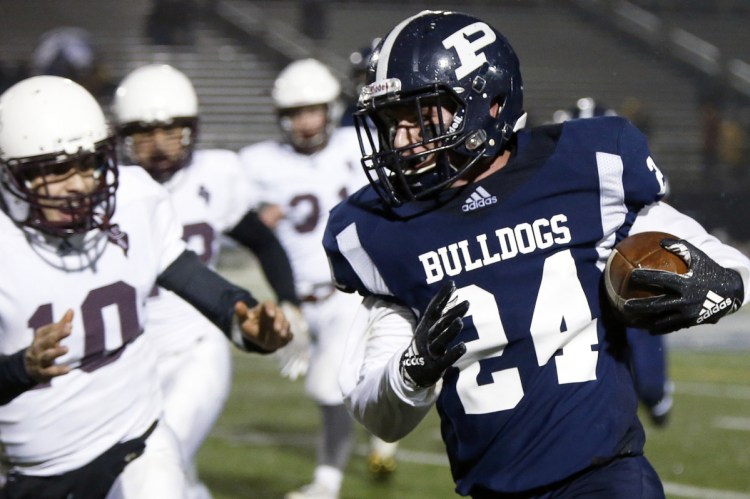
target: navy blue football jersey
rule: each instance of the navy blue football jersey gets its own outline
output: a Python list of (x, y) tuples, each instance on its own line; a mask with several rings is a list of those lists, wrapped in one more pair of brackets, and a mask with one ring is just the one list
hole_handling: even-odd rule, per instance
[(518, 132), (510, 161), (502, 170), (468, 186), (443, 192), (445, 200), (412, 202), (394, 210), (386, 209), (372, 188), (364, 188), (332, 210), (324, 240), (335, 280), (342, 289), (392, 300), (413, 309), (418, 317), (447, 278), (456, 281), (458, 299), (471, 302), (458, 341), (465, 342), (468, 352), (445, 373), (437, 407), (457, 492), (467, 495), (474, 487), (501, 492), (524, 491), (558, 481), (588, 467), (620, 455), (641, 455), (645, 436), (636, 414), (637, 404), (624, 347), (624, 329), (612, 318), (603, 289), (602, 271), (613, 246), (626, 236), (639, 209), (660, 199), (666, 191), (665, 180), (651, 158), (645, 137), (625, 119), (607, 116)]

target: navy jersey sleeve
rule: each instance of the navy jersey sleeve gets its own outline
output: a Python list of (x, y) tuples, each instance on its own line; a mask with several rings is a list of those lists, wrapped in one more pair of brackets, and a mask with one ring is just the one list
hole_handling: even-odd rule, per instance
[(645, 136), (634, 126), (626, 120), (619, 118), (614, 119), (622, 125), (618, 141), (618, 152), (623, 162), (623, 185), (626, 204), (637, 207), (647, 205), (659, 200), (667, 193), (667, 180), (653, 159)]
[(384, 268), (391, 268), (392, 255), (396, 255), (401, 242), (398, 237), (381, 237), (381, 229), (387, 224), (382, 209), (376, 207), (381, 201), (371, 186), (366, 186), (335, 207), (331, 212), (324, 235), (323, 244), (329, 260), (333, 281), (340, 290), (352, 293), (356, 292), (364, 297), (375, 296), (390, 301), (402, 302), (390, 288), (383, 274)]
[[(363, 296), (369, 296), (369, 292), (347, 258), (347, 254), (352, 258), (352, 252), (363, 251), (359, 242), (357, 225), (353, 216), (354, 209), (348, 200), (341, 203), (332, 210), (324, 234), (323, 243), (329, 262), (333, 281), (337, 288), (343, 291), (352, 293), (357, 292)], [(366, 257), (362, 259), (366, 266)]]
[(23, 349), (11, 355), (0, 355), (0, 405), (7, 404), (15, 398), (37, 384), (27, 373), (24, 363), (24, 355), (27, 349)]
[(611, 230), (616, 231), (618, 241), (626, 237), (637, 213), (643, 208), (661, 200), (667, 191), (667, 181), (653, 159), (645, 136), (626, 119), (619, 117), (602, 117), (566, 122), (568, 136), (564, 146), (589, 154), (594, 154), (599, 185), (601, 210), (603, 218), (602, 225), (606, 234)]

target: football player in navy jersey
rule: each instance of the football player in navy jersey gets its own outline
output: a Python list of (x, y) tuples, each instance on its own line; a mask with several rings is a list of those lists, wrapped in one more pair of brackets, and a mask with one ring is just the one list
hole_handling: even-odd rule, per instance
[[(474, 497), (571, 497), (644, 498), (665, 497), (659, 478), (643, 454), (645, 435), (637, 416), (637, 400), (626, 355), (625, 326), (613, 313), (604, 295), (602, 271), (614, 245), (630, 234), (658, 229), (678, 236), (661, 244), (684, 258), (691, 271), (683, 275), (645, 270), (634, 271), (633, 280), (665, 290), (661, 296), (628, 301), (626, 310), (634, 325), (663, 333), (718, 319), (745, 303), (750, 275), (750, 259), (706, 233), (700, 225), (661, 201), (667, 183), (650, 154), (645, 137), (622, 117), (601, 117), (526, 130), (519, 60), (503, 35), (479, 19), (459, 13), (424, 11), (399, 23), (379, 44), (371, 58), (369, 82), (361, 94), (357, 116), (365, 170), (372, 182), (332, 210), (323, 240), (338, 288), (365, 296), (349, 338), (340, 381), (347, 405), (357, 420), (385, 440), (397, 440), (410, 432), (436, 403), (457, 493)], [(719, 298), (723, 307), (702, 308), (708, 294)], [(366, 124), (369, 119), (378, 127), (375, 135)]]

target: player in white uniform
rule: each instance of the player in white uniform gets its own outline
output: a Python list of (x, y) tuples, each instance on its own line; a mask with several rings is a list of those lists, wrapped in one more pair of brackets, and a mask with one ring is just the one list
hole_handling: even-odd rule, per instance
[(359, 303), (356, 297), (336, 291), (332, 283), (328, 263), (321, 241), (329, 210), (347, 195), (366, 183), (359, 164), (360, 152), (354, 128), (336, 128), (340, 114), (340, 85), (327, 67), (312, 58), (293, 62), (281, 72), (275, 82), (272, 95), (285, 141), (267, 141), (240, 149), (240, 158), (262, 204), (260, 210), (261, 218), (274, 228), (290, 259), (303, 314), (309, 325), (312, 339), (309, 369), (306, 380), (306, 391), (321, 409), (322, 428), (313, 483), (287, 495), (288, 498), (325, 497), (338, 497), (344, 470), (350, 456), (354, 438), (353, 421), (344, 406), (337, 380), (338, 368), (341, 364), (347, 332)]
[(232, 285), (202, 264), (195, 254), (186, 250), (168, 193), (139, 168), (117, 166), (114, 141), (97, 101), (82, 86), (61, 77), (37, 76), (14, 85), (0, 97), (0, 257), (4, 263), (0, 291), (0, 447), (9, 478), (0, 496), (10, 498), (108, 497), (113, 498), (184, 498), (185, 482), (179, 447), (171, 428), (159, 422), (162, 406), (154, 354), (144, 330), (146, 299), (156, 282), (179, 293), (214, 322), (238, 346), (248, 351), (271, 352), (290, 341), (289, 325), (278, 307), (270, 303), (258, 304), (247, 291)]
[[(188, 77), (171, 65), (150, 64), (138, 68), (126, 76), (117, 89), (113, 105), (113, 113), (121, 142), (128, 158), (143, 168), (169, 191), (182, 227), (182, 236), (189, 248), (199, 255), (204, 262), (213, 268), (218, 258), (221, 234), (225, 232), (257, 253), (269, 281), (286, 311), (297, 308), (291, 268), (283, 248), (270, 229), (262, 223), (254, 212), (248, 212), (250, 205), (249, 186), (236, 154), (228, 150), (194, 150), (198, 127), (198, 97)], [(158, 368), (165, 399), (165, 420), (175, 432), (182, 446), (190, 483), (190, 498), (211, 497), (207, 489), (197, 479), (194, 462), (196, 453), (220, 414), (230, 390), (231, 376), (231, 359), (229, 345), (216, 328), (176, 294), (157, 287), (149, 298), (146, 329), (159, 360)]]

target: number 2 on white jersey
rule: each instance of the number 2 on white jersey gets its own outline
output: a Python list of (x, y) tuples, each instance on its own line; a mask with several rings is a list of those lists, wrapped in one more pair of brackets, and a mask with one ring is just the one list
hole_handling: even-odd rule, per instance
[[(578, 278), (575, 262), (569, 250), (554, 254), (545, 260), (543, 273), (531, 323), (530, 330), (539, 366), (545, 365), (554, 357), (559, 384), (574, 383), (595, 380), (598, 353), (591, 348), (598, 343), (596, 319), (592, 319), (590, 308), (582, 286)], [(492, 372), (492, 382), (480, 385), (477, 380), (483, 365), (478, 360), (502, 356), (508, 341), (494, 295), (474, 284), (457, 289), (457, 301), (468, 300), (471, 305), (466, 315), (472, 317), (479, 338), (465, 342), (468, 351), (454, 365), (460, 370), (456, 384), (457, 393), (467, 414), (483, 414), (513, 409), (524, 396), (519, 369), (513, 368)]]

